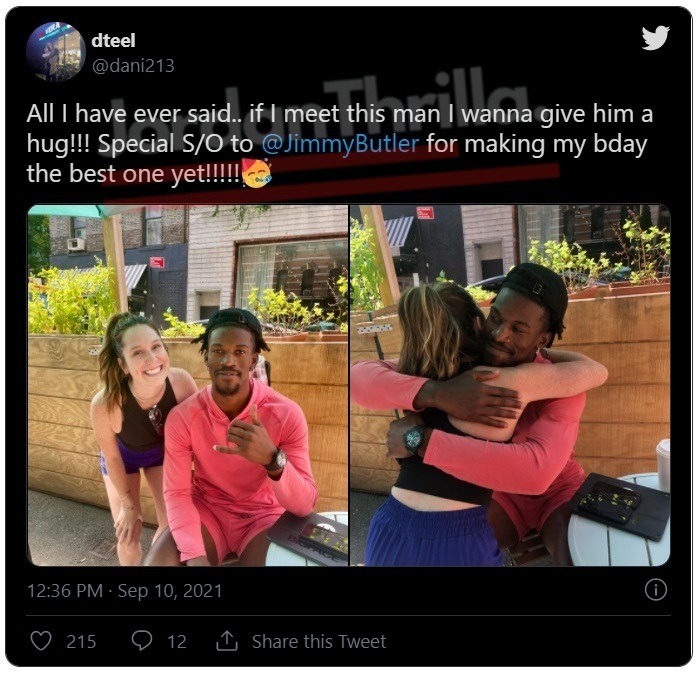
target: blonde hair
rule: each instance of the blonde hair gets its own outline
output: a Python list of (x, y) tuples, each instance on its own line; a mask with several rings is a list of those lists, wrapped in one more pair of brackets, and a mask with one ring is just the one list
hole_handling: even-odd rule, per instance
[(481, 357), (483, 342), (480, 326), (484, 319), (483, 314), (467, 291), (452, 283), (445, 282), (432, 285), (423, 285), (411, 288), (401, 296), (398, 305), (398, 314), (403, 336), (403, 341), (398, 364), (398, 372), (440, 380), (449, 379), (457, 374), (464, 361), (477, 361)]

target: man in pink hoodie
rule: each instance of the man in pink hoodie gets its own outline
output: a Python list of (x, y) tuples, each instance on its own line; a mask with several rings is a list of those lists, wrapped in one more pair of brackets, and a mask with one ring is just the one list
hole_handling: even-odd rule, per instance
[(198, 339), (212, 383), (175, 407), (168, 416), (165, 431), (165, 454), (163, 485), (169, 526), (154, 545), (144, 563), (151, 566), (176, 565), (200, 566), (217, 565), (231, 552), (239, 556), (241, 565), (264, 566), (268, 544), (266, 532), (286, 509), (300, 517), (311, 513), (317, 497), (317, 489), (311, 473), (306, 420), (299, 406), (251, 376), (261, 350), (270, 350), (262, 337), (261, 325), (254, 315), (244, 309), (230, 308), (215, 313), (209, 320), (205, 333)]

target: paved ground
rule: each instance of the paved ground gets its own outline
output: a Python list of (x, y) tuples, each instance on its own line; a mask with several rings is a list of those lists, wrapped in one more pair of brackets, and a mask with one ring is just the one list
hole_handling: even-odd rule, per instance
[[(115, 551), (115, 541), (111, 516), (108, 511), (97, 507), (30, 490), (28, 494), (29, 504), (29, 541), (33, 562), (38, 565), (57, 566), (117, 566), (118, 562)], [(349, 501), (350, 529), (350, 565), (363, 564), (369, 522), (374, 513), (383, 502), (387, 496), (354, 491), (350, 491)], [(154, 529), (144, 527), (142, 542), (144, 554), (150, 545)], [(531, 563), (531, 566), (550, 566), (550, 557)]]
[[(29, 524), (29, 542), (33, 563), (37, 565), (58, 566), (117, 566), (118, 562), (115, 549), (116, 542), (111, 515), (108, 511), (97, 507), (30, 490), (28, 494)], [(154, 529), (144, 527), (142, 538), (142, 547), (145, 552), (150, 545)]]

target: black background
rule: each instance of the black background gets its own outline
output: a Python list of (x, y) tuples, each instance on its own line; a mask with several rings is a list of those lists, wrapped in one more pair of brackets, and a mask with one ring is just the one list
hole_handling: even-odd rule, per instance
[[(12, 405), (26, 400), (26, 368), (18, 351), (26, 342), (26, 265), (24, 227), (27, 210), (36, 203), (104, 203), (118, 198), (140, 203), (215, 203), (217, 188), (147, 185), (105, 189), (83, 184), (28, 184), (26, 164), (54, 165), (50, 157), (26, 154), (26, 131), (65, 134), (64, 127), (25, 124), (31, 103), (47, 101), (105, 108), (122, 98), (128, 111), (138, 107), (202, 107), (225, 103), (225, 87), (238, 87), (243, 112), (253, 103), (333, 106), (337, 97), (323, 93), (323, 82), (376, 76), (380, 96), (399, 97), (451, 91), (434, 83), (437, 73), (481, 66), (487, 93), (498, 87), (526, 87), (529, 106), (591, 108), (593, 103), (654, 111), (653, 124), (559, 126), (546, 133), (535, 124), (504, 128), (504, 132), (533, 137), (616, 135), (649, 139), (641, 160), (626, 154), (585, 154), (579, 160), (548, 155), (538, 161), (518, 155), (462, 155), (455, 159), (382, 165), (348, 164), (329, 170), (309, 170), (285, 157), (289, 171), (274, 175), (274, 182), (263, 190), (219, 189), (221, 203), (276, 200), (275, 187), (285, 202), (380, 203), (663, 203), (671, 210), (675, 232), (673, 310), (688, 301), (691, 155), (690, 14), (679, 8), (307, 8), (23, 8), (12, 10), (6, 20), (7, 117), (6, 204), (7, 296), (7, 381), (13, 385)], [(677, 453), (674, 462), (672, 559), (662, 568), (523, 568), (512, 572), (492, 569), (197, 569), (35, 568), (25, 559), (26, 518), (19, 515), (18, 503), (26, 503), (26, 430), (8, 424), (6, 439), (7, 557), (7, 656), (16, 665), (185, 665), (189, 664), (382, 665), (680, 665), (690, 658), (690, 452)], [(224, 585), (224, 599), (176, 604), (161, 602), (27, 600), (28, 583), (154, 584), (159, 583), (210, 582)], [(24, 65), (25, 40), (36, 27), (52, 20), (75, 25), (86, 40), (88, 59), (81, 73), (68, 83), (52, 84), (38, 80)], [(557, 162), (558, 178), (440, 187), (402, 187), (410, 174), (544, 164)], [(253, 650), (250, 634), (281, 636), (309, 634), (372, 636), (386, 635), (387, 650)], [(93, 59), (175, 58), (176, 73), (94, 75), (89, 65)], [(240, 159), (230, 153), (203, 157), (124, 155), (112, 163), (118, 168)], [(95, 34), (137, 35), (137, 49), (94, 49), (88, 43)], [(642, 50), (641, 27), (671, 26), (667, 44), (657, 52)], [(241, 637), (239, 652), (220, 657), (212, 645), (225, 628)], [(97, 650), (66, 650), (66, 634), (98, 634)], [(656, 603), (645, 598), (643, 588), (650, 578), (661, 577), (669, 587), (668, 598)], [(435, 130), (443, 138), (494, 134), (503, 129), (492, 126)], [(155, 645), (139, 654), (130, 642), (131, 630), (153, 628)], [(28, 633), (48, 629), (55, 633), (51, 647), (40, 653), (30, 646)], [(189, 634), (191, 647), (185, 651), (171, 651), (164, 640), (172, 633)], [(65, 166), (71, 161), (96, 169), (110, 163), (101, 158), (84, 156), (54, 163)], [(100, 130), (92, 126), (68, 130), (94, 134)], [(51, 617), (71, 612), (80, 618)]]

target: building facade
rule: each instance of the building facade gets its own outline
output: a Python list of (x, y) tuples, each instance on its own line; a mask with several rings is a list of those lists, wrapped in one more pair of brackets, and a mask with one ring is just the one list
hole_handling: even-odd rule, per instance
[(328, 283), (344, 273), (349, 263), (347, 205), (272, 205), (266, 212), (252, 215), (241, 227), (238, 210), (229, 206), (191, 206), (189, 213), (189, 249), (186, 315), (188, 321), (206, 319), (217, 309), (232, 306), (247, 307), (250, 291), (256, 287), (261, 294), (267, 288), (294, 293), (311, 307), (314, 303), (326, 308), (333, 302)]
[[(188, 208), (183, 206), (137, 206), (120, 214), (129, 309), (135, 313), (141, 313), (152, 318), (158, 327), (163, 327), (163, 312), (169, 308), (178, 316), (184, 316), (186, 309), (187, 268), (187, 234)], [(50, 264), (61, 269), (88, 268), (95, 266), (95, 258), (105, 261), (103, 222), (101, 218), (50, 216), (49, 223), (51, 245)]]

